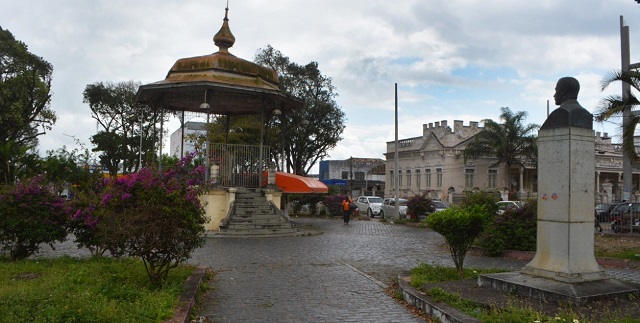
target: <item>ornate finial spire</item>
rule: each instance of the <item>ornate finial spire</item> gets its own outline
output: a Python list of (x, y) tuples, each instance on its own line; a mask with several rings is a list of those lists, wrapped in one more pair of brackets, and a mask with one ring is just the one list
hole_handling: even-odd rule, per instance
[(235, 42), (235, 38), (231, 32), (228, 23), (228, 0), (227, 2), (227, 6), (225, 9), (225, 16), (223, 20), (223, 24), (219, 31), (215, 35), (213, 38), (215, 45), (219, 47), (219, 51), (224, 52), (228, 52), (228, 48), (232, 47)]

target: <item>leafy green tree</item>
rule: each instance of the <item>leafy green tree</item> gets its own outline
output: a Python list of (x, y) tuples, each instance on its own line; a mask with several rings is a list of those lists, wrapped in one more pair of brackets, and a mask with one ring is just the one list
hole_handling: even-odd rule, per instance
[(83, 93), (83, 101), (89, 105), (92, 118), (96, 120), (99, 128), (98, 133), (90, 138), (95, 147), (92, 151), (101, 152), (99, 157), (102, 164), (106, 166), (111, 176), (116, 176), (120, 167), (124, 173), (136, 172), (141, 164), (140, 159), (150, 162), (154, 155), (155, 148), (158, 144), (159, 133), (156, 126), (161, 121), (161, 114), (147, 106), (141, 106), (136, 103), (135, 96), (140, 83), (131, 81), (118, 83), (100, 82), (87, 85)]
[[(629, 85), (630, 89), (624, 96), (620, 95), (611, 95), (602, 99), (599, 105), (598, 111), (595, 116), (595, 120), (599, 122), (603, 122), (608, 120), (613, 117), (623, 117), (625, 107), (631, 109), (640, 106), (640, 102), (633, 91), (640, 91), (640, 72), (635, 70), (629, 71), (617, 71), (611, 72), (604, 77), (602, 81), (602, 90), (605, 90), (610, 84), (618, 81)], [(640, 157), (637, 152), (635, 145), (635, 131), (640, 120), (640, 116), (636, 115), (631, 115), (626, 129), (623, 129), (623, 143), (622, 148), (632, 161), (640, 161)]]
[(29, 52), (26, 44), (15, 39), (11, 32), (0, 27), (0, 146), (0, 183), (12, 183), (16, 176), (15, 172), (20, 163), (20, 158), (24, 156), (26, 151), (37, 146), (37, 137), (46, 133), (56, 121), (56, 113), (50, 108), (52, 72), (52, 65), (40, 57)]
[(426, 220), (429, 227), (443, 236), (446, 241), (460, 278), (463, 278), (463, 266), (467, 251), (476, 238), (483, 232), (486, 222), (489, 217), (489, 213), (480, 205), (464, 208), (455, 206), (438, 212), (432, 213)]
[[(278, 166), (284, 157), (286, 170), (301, 175), (306, 175), (317, 162), (327, 156), (330, 149), (336, 146), (345, 127), (345, 115), (335, 101), (336, 93), (331, 79), (320, 72), (317, 62), (311, 62), (305, 65), (300, 65), (292, 62), (278, 50), (274, 49), (271, 45), (259, 50), (254, 58), (255, 62), (273, 69), (278, 73), (281, 89), (287, 93), (304, 100), (303, 108), (293, 110), (269, 121), (269, 145), (273, 147), (272, 154)], [(280, 156), (283, 151), (285, 156)]]
[(501, 112), (500, 119), (502, 123), (498, 123), (490, 119), (483, 120), (484, 125), (484, 129), (474, 136), (466, 146), (464, 152), (464, 161), (485, 157), (492, 158), (497, 158), (499, 163), (507, 165), (507, 180), (510, 181), (510, 170), (512, 165), (528, 160), (535, 159), (537, 155), (536, 138), (533, 132), (540, 127), (536, 124), (524, 124), (527, 113), (524, 111), (514, 113), (507, 107), (501, 107)]

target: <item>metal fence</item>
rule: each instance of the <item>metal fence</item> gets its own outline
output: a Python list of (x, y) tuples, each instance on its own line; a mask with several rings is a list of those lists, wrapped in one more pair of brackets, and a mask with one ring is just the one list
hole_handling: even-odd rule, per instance
[(266, 146), (262, 146), (262, 154), (260, 154), (260, 146), (250, 145), (216, 144), (211, 144), (210, 154), (211, 178), (213, 184), (228, 187), (239, 187), (256, 188), (266, 186), (266, 171), (271, 164), (270, 147)]

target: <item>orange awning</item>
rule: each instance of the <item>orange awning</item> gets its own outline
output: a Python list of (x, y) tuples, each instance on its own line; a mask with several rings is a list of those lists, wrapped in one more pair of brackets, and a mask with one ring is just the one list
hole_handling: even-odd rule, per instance
[(293, 174), (280, 172), (276, 172), (276, 184), (283, 192), (288, 193), (328, 193), (328, 187), (323, 183), (313, 178), (305, 177)]

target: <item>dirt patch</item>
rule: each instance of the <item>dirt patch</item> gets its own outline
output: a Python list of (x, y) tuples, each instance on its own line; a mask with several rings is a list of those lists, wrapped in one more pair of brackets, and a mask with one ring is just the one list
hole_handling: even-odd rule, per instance
[[(612, 234), (596, 234), (595, 237), (594, 246), (596, 255), (609, 256), (618, 254), (625, 251), (636, 254), (640, 254), (640, 235)], [(640, 255), (637, 259), (640, 260)]]

